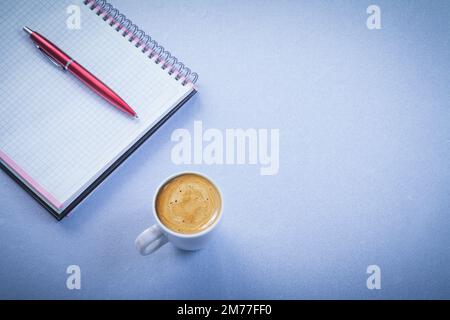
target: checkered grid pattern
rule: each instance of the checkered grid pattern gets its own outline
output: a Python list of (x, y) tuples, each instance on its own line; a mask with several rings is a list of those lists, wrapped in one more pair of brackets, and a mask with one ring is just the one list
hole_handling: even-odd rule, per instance
[[(0, 149), (6, 153), (49, 192), (63, 203), (75, 197), (98, 176), (134, 142), (146, 132), (149, 128), (190, 91), (189, 87), (182, 86), (157, 65), (79, 1), (48, 1), (37, 2), (17, 1), (9, 8), (2, 7), (2, 16), (0, 36), (2, 43), (9, 43), (8, 48), (1, 48), (0, 76), (3, 82), (0, 88)], [(38, 52), (21, 28), (25, 25), (43, 34), (118, 93), (139, 115), (139, 120), (133, 120), (92, 92), (73, 76), (54, 67)], [(81, 30), (69, 30), (66, 26), (67, 15), (65, 9), (76, 2), (81, 10)]]

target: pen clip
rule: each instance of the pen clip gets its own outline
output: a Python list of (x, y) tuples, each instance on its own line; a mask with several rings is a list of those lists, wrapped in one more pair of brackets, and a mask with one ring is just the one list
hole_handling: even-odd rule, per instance
[(37, 45), (36, 44), (37, 49), (53, 64), (57, 67), (62, 69), (64, 71), (66, 70), (61, 64), (56, 61), (42, 49)]

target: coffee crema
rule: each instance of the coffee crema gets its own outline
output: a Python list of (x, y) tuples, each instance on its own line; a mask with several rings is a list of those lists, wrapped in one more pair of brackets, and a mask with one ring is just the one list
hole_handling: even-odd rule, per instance
[(156, 198), (156, 212), (158, 217), (163, 224), (174, 232), (186, 234), (192, 234), (200, 232), (206, 229), (213, 224), (220, 215), (222, 203), (220, 193), (214, 184), (207, 179), (197, 174), (187, 173), (178, 176), (168, 181), (160, 189)]

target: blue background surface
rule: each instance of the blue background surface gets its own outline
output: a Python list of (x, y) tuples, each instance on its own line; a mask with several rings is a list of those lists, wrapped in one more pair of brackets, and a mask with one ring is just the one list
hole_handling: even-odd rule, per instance
[[(190, 298), (285, 298), (292, 299), (315, 298), (450, 298), (450, 167), (450, 36), (450, 1), (375, 1), (381, 9), (382, 30), (369, 30), (366, 25), (368, 1), (135, 1), (112, 1), (119, 9), (200, 75), (199, 93), (118, 169), (66, 219), (58, 223), (8, 176), (0, 171), (0, 298)], [(225, 205), (224, 217), (217, 235), (206, 249), (192, 253), (179, 251), (169, 244), (153, 255), (142, 258), (134, 247), (134, 238), (154, 221), (151, 211), (154, 190), (164, 178), (181, 170), (196, 170), (210, 175), (223, 190)], [(202, 120), (204, 128), (280, 128), (280, 168), (278, 176), (261, 176), (256, 165), (174, 165), (171, 160), (171, 133), (178, 128), (193, 129), (194, 120)], [(82, 267), (81, 290), (67, 290), (65, 269), (72, 264)], [(382, 290), (368, 290), (366, 268), (373, 264), (380, 265)]]

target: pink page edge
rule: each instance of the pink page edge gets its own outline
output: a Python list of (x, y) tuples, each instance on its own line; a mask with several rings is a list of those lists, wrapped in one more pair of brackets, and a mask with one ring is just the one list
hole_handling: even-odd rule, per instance
[(55, 197), (44, 188), (36, 181), (24, 170), (13, 160), (0, 149), (0, 159), (1, 159), (25, 181), (35, 190), (48, 201), (54, 206), (59, 209), (62, 207), (62, 203), (58, 201)]

